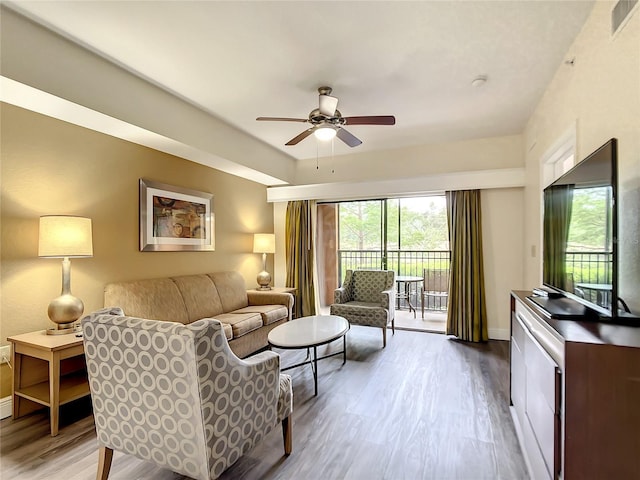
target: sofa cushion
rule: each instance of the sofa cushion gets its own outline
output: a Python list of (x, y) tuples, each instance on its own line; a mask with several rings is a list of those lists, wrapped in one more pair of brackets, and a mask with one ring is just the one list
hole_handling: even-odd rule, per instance
[(213, 281), (217, 290), (223, 306), (223, 311), (226, 313), (249, 306), (244, 278), (237, 272), (217, 272), (209, 275)]
[(211, 278), (207, 275), (202, 275), (191, 275), (172, 277), (182, 295), (185, 306), (188, 314), (189, 322), (193, 322), (202, 318), (211, 318), (224, 312), (221, 300), (217, 290)]
[(105, 288), (104, 297), (104, 307), (120, 306), (126, 315), (143, 318), (178, 322), (185, 324), (190, 323), (182, 296), (175, 282), (169, 278), (156, 279), (107, 284)]
[(215, 319), (224, 324), (228, 324), (231, 326), (234, 339), (246, 334), (263, 326), (262, 317), (256, 313), (225, 313), (216, 316)]
[(203, 318), (203, 320), (206, 320), (211, 319), (216, 320), (220, 322), (223, 328), (223, 331), (227, 340), (228, 341), (232, 339), (233, 337), (233, 333), (231, 325), (227, 323), (224, 323), (217, 318)]
[(262, 318), (263, 325), (268, 325), (284, 318), (288, 318), (288, 308), (282, 305), (252, 305), (247, 307), (236, 310), (232, 313), (259, 313)]

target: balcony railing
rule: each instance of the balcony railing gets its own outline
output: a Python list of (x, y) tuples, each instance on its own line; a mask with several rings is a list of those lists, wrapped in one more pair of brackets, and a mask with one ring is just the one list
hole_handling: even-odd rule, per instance
[[(444, 270), (450, 268), (450, 251), (446, 250), (431, 251), (419, 250), (388, 250), (387, 255), (387, 269), (395, 271), (397, 276), (423, 276), (423, 270)], [(612, 254), (604, 252), (566, 252), (567, 273), (572, 273), (574, 283), (603, 284), (611, 284)], [(338, 250), (338, 261), (339, 281), (342, 282), (346, 270), (365, 269), (383, 269), (383, 256), (381, 251), (369, 250)], [(596, 292), (589, 291), (584, 294), (595, 297), (591, 301), (596, 301)], [(411, 302), (415, 305), (419, 304), (414, 297)]]
[[(394, 270), (398, 276), (423, 276), (423, 269), (435, 270), (440, 269), (449, 269), (450, 263), (450, 250), (444, 250), (431, 251), (421, 250), (389, 250), (387, 253), (387, 263), (386, 268), (389, 270)], [(382, 252), (373, 250), (338, 250), (339, 274), (340, 279), (344, 278), (345, 270), (366, 269), (380, 269), (383, 267), (382, 256)]]
[(611, 253), (603, 252), (566, 252), (566, 272), (573, 277), (574, 293), (580, 295), (592, 302), (602, 305), (607, 304), (611, 300), (599, 289), (586, 287), (583, 285), (610, 285), (612, 281), (613, 258)]

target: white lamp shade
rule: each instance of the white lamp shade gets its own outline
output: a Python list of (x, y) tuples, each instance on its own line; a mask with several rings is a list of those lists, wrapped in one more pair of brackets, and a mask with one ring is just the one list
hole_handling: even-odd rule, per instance
[(254, 234), (254, 240), (253, 253), (275, 253), (275, 234), (266, 234), (263, 233), (259, 234)]
[(92, 224), (91, 219), (83, 217), (71, 216), (40, 216), (39, 233), (39, 257), (93, 257), (92, 234)]
[(322, 141), (327, 141), (332, 139), (336, 136), (337, 130), (332, 126), (326, 125), (328, 126), (321, 126), (315, 129), (314, 136), (318, 139)]

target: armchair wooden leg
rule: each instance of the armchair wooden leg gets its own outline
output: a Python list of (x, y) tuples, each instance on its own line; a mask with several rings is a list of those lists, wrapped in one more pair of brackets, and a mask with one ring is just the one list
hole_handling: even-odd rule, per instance
[(383, 338), (383, 348), (387, 347), (386, 346), (386, 335), (387, 327), (386, 325), (382, 328)]
[(292, 424), (291, 415), (282, 420), (282, 426), (284, 446), (285, 455), (289, 455), (292, 450)]
[(96, 480), (107, 480), (110, 471), (113, 455), (113, 449), (106, 447), (100, 447), (99, 452), (99, 460)]
[(392, 334), (395, 335), (395, 318), (393, 318), (392, 321)]

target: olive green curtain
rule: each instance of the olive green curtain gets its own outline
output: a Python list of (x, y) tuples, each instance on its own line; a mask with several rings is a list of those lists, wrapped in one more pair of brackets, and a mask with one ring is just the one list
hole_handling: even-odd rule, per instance
[(451, 254), (451, 268), (446, 333), (457, 337), (462, 340), (474, 342), (488, 341), (486, 305), (484, 283), (480, 190), (466, 190), (464, 191), (446, 191), (447, 213), (449, 228), (449, 235)]
[(294, 309), (296, 317), (316, 315), (316, 308), (314, 278), (314, 240), (313, 225), (315, 202), (305, 200), (288, 202), (286, 213), (285, 233), (286, 241), (286, 286), (297, 288), (297, 296), (298, 302), (294, 305)]
[(558, 185), (549, 188), (546, 192), (544, 199), (544, 206), (545, 212), (544, 219), (543, 260), (545, 264), (543, 281), (547, 284), (557, 286), (569, 291), (573, 292), (573, 275), (570, 281), (566, 270), (566, 254), (572, 208), (574, 185)]

